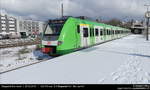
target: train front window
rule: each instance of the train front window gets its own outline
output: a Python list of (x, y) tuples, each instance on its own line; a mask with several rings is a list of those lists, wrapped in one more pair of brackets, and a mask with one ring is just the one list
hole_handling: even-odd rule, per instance
[(63, 24), (48, 24), (44, 32), (43, 40), (47, 40), (45, 41), (49, 40), (53, 40), (51, 41), (56, 40), (57, 40), (61, 32), (61, 30), (63, 26)]
[(48, 24), (45, 30), (44, 35), (52, 34), (53, 33), (51, 28)]
[(44, 34), (47, 35), (47, 34), (50, 35), (59, 35), (63, 26), (63, 24), (48, 24)]

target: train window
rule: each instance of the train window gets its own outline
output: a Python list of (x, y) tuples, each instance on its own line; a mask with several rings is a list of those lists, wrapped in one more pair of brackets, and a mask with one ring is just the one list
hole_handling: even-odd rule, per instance
[(108, 30), (106, 28), (105, 35), (108, 35)]
[(95, 34), (97, 37), (99, 33), (99, 29), (96, 28), (95, 30)]
[(110, 35), (112, 35), (112, 29), (110, 32)]
[(90, 35), (92, 38), (93, 35), (92, 28), (90, 28)]
[(101, 28), (100, 34), (102, 37), (103, 33), (102, 29)]
[(83, 28), (83, 35), (84, 37), (88, 37), (89, 36), (88, 32), (88, 28)]
[(80, 33), (80, 27), (81, 26), (77, 25), (77, 32)]
[(107, 29), (107, 35), (109, 35), (109, 29)]
[(94, 33), (94, 28), (92, 28), (92, 35), (95, 36)]
[(53, 24), (49, 26), (52, 28), (53, 34), (59, 35), (63, 26), (62, 24)]
[(112, 32), (113, 32), (113, 36), (115, 34), (114, 31), (115, 33), (114, 29)]
[(110, 32), (110, 35), (112, 35), (112, 29)]
[(112, 32), (110, 29), (110, 34), (111, 36), (111, 32)]
[(45, 29), (44, 34), (47, 35), (59, 35), (62, 29), (63, 25), (64, 24), (48, 24), (46, 28)]
[(44, 34), (52, 34), (53, 33), (51, 28), (48, 24), (45, 30)]
[(107, 31), (107, 35), (109, 35), (109, 28)]
[(116, 29), (115, 34), (118, 34)]

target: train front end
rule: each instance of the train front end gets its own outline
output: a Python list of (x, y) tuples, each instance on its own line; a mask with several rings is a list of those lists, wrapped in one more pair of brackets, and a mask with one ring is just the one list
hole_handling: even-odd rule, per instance
[(42, 52), (45, 53), (50, 54), (48, 55), (56, 56), (57, 54), (57, 46), (61, 45), (63, 43), (60, 41), (58, 41), (59, 37), (61, 33), (61, 31), (65, 22), (65, 20), (49, 20), (48, 24), (47, 24), (43, 34), (42, 43), (43, 48), (42, 46)]

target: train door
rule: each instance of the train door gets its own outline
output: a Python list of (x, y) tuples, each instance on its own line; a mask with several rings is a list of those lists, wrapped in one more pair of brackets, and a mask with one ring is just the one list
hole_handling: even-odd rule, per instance
[(105, 39), (107, 42), (108, 38), (108, 29), (106, 27), (105, 31), (106, 29), (105, 34)]
[(106, 28), (106, 40), (110, 40), (110, 28)]
[(104, 30), (102, 26), (100, 29), (100, 42), (103, 42), (104, 40)]
[(111, 29), (109, 27), (108, 32), (108, 40), (111, 40)]
[(101, 41), (100, 34), (100, 27), (96, 26), (95, 28), (94, 26), (94, 33), (95, 39), (95, 43), (99, 43)]
[(89, 25), (85, 24), (80, 24), (80, 29), (81, 43), (81, 47), (88, 47), (90, 44), (90, 32)]
[(115, 37), (115, 31), (116, 30), (112, 29), (112, 39), (116, 38)]
[(110, 37), (112, 41), (113, 37), (113, 28), (111, 28), (110, 35), (112, 37)]
[(105, 42), (106, 40), (106, 28), (104, 28), (103, 33), (103, 38)]

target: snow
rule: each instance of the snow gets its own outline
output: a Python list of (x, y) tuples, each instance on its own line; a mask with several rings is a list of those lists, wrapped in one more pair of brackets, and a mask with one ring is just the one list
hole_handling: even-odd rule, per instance
[[(38, 62), (38, 60), (36, 60), (36, 55), (33, 54), (35, 53), (31, 53), (35, 51), (36, 45), (32, 45), (30, 46), (22, 47), (18, 47), (10, 48), (0, 49), (0, 72), (2, 72), (10, 70), (26, 65), (33, 63)], [(18, 52), (25, 49), (25, 50), (29, 52), (24, 53), (20, 53)]]
[(36, 64), (16, 70), (2, 74), (0, 76), (0, 83), (3, 84), (150, 84), (150, 41), (145, 41), (145, 38), (141, 35), (132, 35), (116, 40), (112, 41), (96, 46), (86, 49), (69, 54), (55, 58)]

